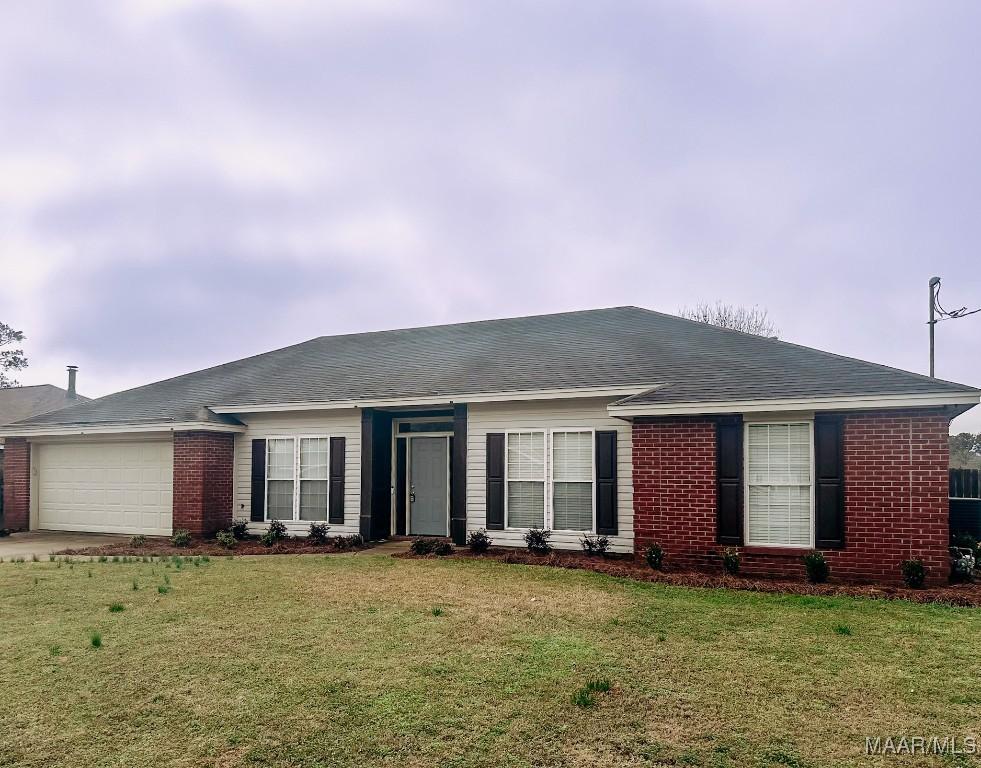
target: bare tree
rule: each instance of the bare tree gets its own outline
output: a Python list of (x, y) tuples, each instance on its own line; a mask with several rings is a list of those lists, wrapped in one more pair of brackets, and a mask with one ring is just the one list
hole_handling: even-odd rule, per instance
[(766, 309), (755, 306), (748, 308), (724, 303), (718, 300), (714, 305), (704, 302), (698, 304), (694, 307), (685, 307), (679, 310), (679, 315), (684, 318), (757, 335), (768, 337), (776, 337), (779, 332), (770, 318)]
[[(21, 370), (27, 367), (28, 361), (20, 348), (0, 350), (0, 388), (17, 386), (18, 382), (7, 375), (7, 372)], [(24, 333), (0, 322), (0, 349), (15, 342), (21, 342), (25, 339)]]

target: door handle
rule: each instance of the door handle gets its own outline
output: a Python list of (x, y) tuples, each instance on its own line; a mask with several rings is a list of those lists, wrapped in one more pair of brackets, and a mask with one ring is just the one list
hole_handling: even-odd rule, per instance
[(410, 503), (415, 503), (416, 499), (416, 497), (414, 485), (413, 485), (411, 486), (410, 487)]

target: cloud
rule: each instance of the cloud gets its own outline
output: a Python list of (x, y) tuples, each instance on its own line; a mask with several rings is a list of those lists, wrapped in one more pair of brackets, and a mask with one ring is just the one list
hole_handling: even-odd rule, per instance
[[(925, 8), (917, 3), (622, 3), (613, 8), (592, 3), (308, 2), (94, 2), (35, 2), (10, 8), (0, 33), (0, 298), (4, 319), (26, 330), (32, 366), (22, 379), (60, 381), (63, 363), (78, 362), (93, 395), (326, 333), (630, 303), (672, 311), (701, 300), (765, 305), (791, 340), (917, 370), (925, 369), (925, 281), (940, 273), (952, 303), (981, 303), (981, 277), (977, 272), (981, 107), (967, 95), (981, 58), (972, 38), (981, 12), (969, 3)], [(976, 319), (940, 328), (939, 371), (952, 379), (981, 383)]]

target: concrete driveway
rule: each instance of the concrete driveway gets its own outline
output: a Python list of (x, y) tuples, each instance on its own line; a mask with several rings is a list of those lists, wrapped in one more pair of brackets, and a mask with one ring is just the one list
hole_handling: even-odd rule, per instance
[(127, 542), (132, 537), (127, 535), (63, 532), (55, 531), (31, 531), (13, 534), (0, 539), (0, 557), (5, 561), (18, 557), (45, 556), (64, 549), (97, 546), (108, 544)]

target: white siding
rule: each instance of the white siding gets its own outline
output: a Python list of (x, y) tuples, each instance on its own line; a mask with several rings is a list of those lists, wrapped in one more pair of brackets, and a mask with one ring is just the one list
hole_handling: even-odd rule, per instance
[[(570, 427), (586, 427), (598, 430), (617, 430), (617, 444), (618, 536), (610, 537), (613, 551), (630, 552), (633, 548), (633, 517), (631, 427), (627, 422), (610, 417), (605, 410), (610, 400), (602, 399), (515, 402), (503, 404), (477, 403), (468, 405), (467, 531), (486, 527), (486, 436), (489, 432)], [(522, 531), (487, 531), (495, 545), (524, 547)], [(554, 547), (564, 549), (580, 549), (580, 535), (575, 533), (553, 532), (551, 541)]]
[[(246, 433), (235, 435), (235, 485), (233, 515), (236, 519), (249, 519), (251, 512), (251, 439), (258, 438), (320, 434), (345, 438), (345, 480), (344, 525), (330, 524), (330, 535), (358, 533), (359, 528), (361, 472), (361, 413), (355, 409), (339, 411), (242, 414), (237, 417), (248, 426)], [(291, 533), (303, 533), (309, 529), (309, 521), (286, 522)], [(253, 523), (256, 530), (266, 529), (265, 523)]]

